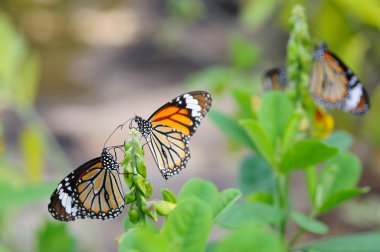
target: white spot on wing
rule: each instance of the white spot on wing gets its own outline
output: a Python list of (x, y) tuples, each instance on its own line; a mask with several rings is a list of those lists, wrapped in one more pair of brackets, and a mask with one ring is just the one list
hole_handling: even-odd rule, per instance
[(362, 94), (363, 96), (362, 86), (359, 84), (349, 91), (349, 95), (346, 100), (345, 103), (344, 110), (349, 112), (355, 109), (360, 101)]

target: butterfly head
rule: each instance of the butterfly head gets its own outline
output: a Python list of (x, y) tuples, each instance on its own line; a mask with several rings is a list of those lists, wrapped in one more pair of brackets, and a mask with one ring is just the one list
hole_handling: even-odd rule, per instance
[(104, 148), (101, 155), (103, 167), (106, 168), (113, 170), (117, 170), (119, 169), (119, 165), (116, 160), (115, 158), (110, 152), (108, 148)]
[(149, 121), (145, 120), (142, 118), (138, 116), (135, 116), (134, 121), (136, 122), (138, 131), (146, 138), (149, 137), (150, 134), (152, 129), (151, 124)]
[(314, 57), (317, 60), (323, 59), (324, 55), (324, 54), (327, 50), (327, 44), (324, 42), (322, 42), (316, 47)]

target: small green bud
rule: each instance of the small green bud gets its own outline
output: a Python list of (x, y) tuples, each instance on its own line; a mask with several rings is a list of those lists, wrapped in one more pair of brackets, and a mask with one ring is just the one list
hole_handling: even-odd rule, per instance
[(139, 213), (138, 209), (133, 206), (132, 205), (129, 211), (129, 218), (131, 223), (136, 224), (139, 222), (140, 216), (139, 218)]
[(125, 161), (127, 165), (131, 160), (132, 156), (132, 150), (131, 148), (125, 151), (125, 156), (123, 161)]
[(172, 203), (176, 203), (177, 201), (176, 197), (174, 193), (168, 189), (161, 189), (161, 193), (164, 201), (170, 202)]
[(145, 195), (146, 195), (146, 186), (144, 180), (144, 178), (139, 174), (135, 174), (137, 175), (133, 175), (133, 180), (134, 182), (137, 186), (140, 191)]
[(144, 180), (146, 187), (146, 193), (144, 194), (145, 198), (149, 199), (153, 193), (154, 190), (153, 189), (152, 185), (150, 181), (146, 179), (144, 179)]
[(124, 151), (126, 152), (130, 150), (132, 146), (132, 141), (128, 140), (130, 141), (126, 141), (124, 145)]
[(146, 168), (145, 163), (143, 159), (138, 159), (137, 161), (137, 165), (136, 163), (138, 173), (143, 177), (146, 178), (147, 173), (146, 172)]
[(157, 221), (157, 214), (155, 206), (151, 203), (146, 201), (142, 203), (142, 209), (144, 213), (155, 221)]
[(125, 172), (124, 177), (125, 181), (129, 188), (131, 188), (133, 184), (133, 172), (134, 174), (133, 167), (132, 168), (131, 163), (128, 163), (127, 166), (124, 166), (124, 174)]
[(154, 202), (150, 202), (155, 206), (157, 213), (158, 214), (162, 216), (167, 216), (176, 206), (177, 205), (171, 202), (165, 201), (152, 201)]
[(128, 204), (135, 201), (136, 199), (136, 187), (133, 186), (130, 191), (126, 194), (125, 199), (125, 203)]

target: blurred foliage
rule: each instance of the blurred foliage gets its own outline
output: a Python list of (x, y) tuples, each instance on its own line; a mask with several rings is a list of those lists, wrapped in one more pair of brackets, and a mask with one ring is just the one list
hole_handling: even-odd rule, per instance
[[(289, 251), (304, 233), (325, 234), (329, 231), (328, 223), (320, 222), (318, 216), (369, 190), (356, 186), (363, 170), (359, 159), (348, 150), (352, 144), (352, 136), (344, 131), (333, 131), (334, 118), (322, 109), (317, 117), (318, 109), (311, 100), (306, 89), (311, 56), (311, 40), (326, 40), (334, 52), (341, 56), (365, 82), (365, 86), (374, 89), (368, 82), (379, 79), (377, 69), (380, 63), (379, 31), (380, 27), (380, 3), (376, 0), (363, 2), (351, 0), (287, 0), (244, 0), (236, 3), (238, 9), (233, 17), (239, 24), (228, 37), (225, 50), (226, 61), (209, 67), (191, 76), (188, 81), (191, 85), (212, 90), (217, 94), (230, 94), (239, 108), (234, 117), (213, 109), (209, 116), (227, 137), (237, 145), (251, 152), (241, 163), (238, 185), (245, 200), (235, 203), (240, 196), (239, 189), (232, 188), (219, 192), (213, 184), (200, 180), (193, 180), (184, 185), (178, 197), (168, 189), (161, 190), (163, 201), (148, 201), (153, 189), (147, 180), (143, 154), (131, 145), (126, 145), (125, 171), (131, 168), (137, 175), (125, 177), (130, 190), (125, 200), (132, 206), (124, 222), (126, 231), (119, 240), (119, 251), (231, 251), (251, 251), (253, 247), (265, 251)], [(39, 119), (34, 107), (39, 81), (40, 61), (37, 53), (29, 47), (25, 38), (14, 25), (15, 22), (38, 46), (50, 46), (56, 37), (78, 43), (70, 29), (63, 28), (73, 16), (68, 14), (78, 7), (77, 1), (18, 1), (6, 0), (0, 2), (0, 8), (12, 14), (12, 18), (0, 12), (0, 110), (14, 113), (23, 122), (14, 144), (9, 143), (12, 139), (6, 139), (7, 125), (0, 120), (0, 251), (17, 251), (17, 237), (12, 237), (7, 231), (10, 213), (48, 197), (54, 186), (44, 182), (46, 160), (52, 152), (57, 166), (65, 166), (54, 140)], [(251, 70), (271, 59), (267, 55), (272, 49), (252, 42), (254, 36), (267, 31), (268, 25), (275, 23), (290, 33), (286, 62), (292, 86), (286, 93), (264, 92), (259, 84), (260, 76)], [(167, 50), (183, 42), (180, 37), (195, 24), (203, 25), (208, 19), (222, 14), (213, 15), (208, 1), (167, 0), (164, 20), (158, 23), (156, 45)], [(65, 225), (45, 222), (36, 234), (36, 251), (78, 251), (77, 243)], [(345, 251), (370, 251), (379, 246), (377, 232), (320, 241), (298, 249), (296, 251), (330, 251), (333, 246)], [(297, 170), (304, 173), (311, 213), (304, 214), (293, 209), (288, 180)], [(360, 129), (362, 134), (374, 144), (379, 145), (378, 107), (379, 87), (372, 93), (373, 108)], [(60, 22), (41, 22), (40, 24), (52, 24), (54, 36), (37, 37), (35, 28), (23, 19), (28, 11), (42, 11)], [(228, 230), (226, 237), (208, 244), (209, 235), (216, 224)], [(101, 10), (113, 7), (118, 8), (126, 2), (121, 0), (107, 1), (98, 0), (91, 3)], [(160, 231), (145, 216), (157, 220), (157, 215), (167, 216)], [(286, 232), (289, 221), (298, 226), (299, 231), (293, 235)], [(337, 122), (351, 130), (350, 118), (345, 117)], [(310, 37), (304, 14), (308, 16), (312, 28)], [(20, 157), (12, 157), (11, 148), (15, 148)], [(305, 14), (302, 8), (294, 9), (296, 3), (303, 3)], [(129, 152), (139, 153), (139, 158), (128, 156)], [(293, 240), (285, 241), (285, 234)], [(288, 26), (289, 15), (292, 23)]]
[[(47, 151), (48, 136), (38, 116), (34, 110), (34, 103), (38, 89), (39, 77), (39, 59), (37, 55), (28, 45), (24, 37), (19, 32), (5, 13), (0, 12), (0, 58), (0, 113), (13, 113), (22, 123), (21, 128), (7, 128), (1, 117), (0, 125), (5, 125), (1, 127), (0, 136), (1, 141), (0, 162), (0, 242), (4, 251), (17, 249), (21, 244), (13, 243), (18, 239), (10, 234), (8, 226), (12, 224), (10, 216), (35, 203), (48, 198), (55, 185), (44, 182), (45, 166)], [(6, 137), (8, 132), (13, 130), (16, 135), (16, 139)], [(47, 251), (45, 244), (39, 244), (38, 251)], [(11, 154), (16, 153), (17, 157)], [(56, 232), (61, 232), (59, 228)]]
[(169, 214), (160, 231), (150, 225), (135, 226), (128, 224), (126, 232), (121, 237), (119, 243), (119, 251), (194, 251), (203, 251), (206, 247), (210, 230), (212, 226), (220, 217), (240, 196), (240, 192), (236, 189), (228, 189), (218, 192), (217, 188), (212, 183), (198, 179), (193, 179), (186, 183), (182, 188), (176, 200), (174, 194), (167, 190), (162, 191), (164, 195), (169, 195), (172, 200), (177, 202), (175, 208)]
[[(190, 78), (191, 85), (206, 86), (215, 91), (229, 93), (235, 100), (239, 111), (232, 117), (215, 110), (209, 112), (210, 117), (221, 130), (232, 140), (243, 147), (250, 149), (251, 153), (243, 162), (240, 171), (239, 186), (246, 201), (234, 203), (240, 194), (237, 189), (229, 189), (219, 193), (213, 184), (200, 180), (191, 180), (182, 188), (177, 200), (173, 194), (165, 189), (166, 198), (176, 203), (176, 207), (169, 214), (161, 230), (147, 228), (129, 229), (121, 238), (119, 251), (205, 251), (228, 251), (232, 250), (241, 251), (298, 251), (297, 243), (306, 232), (318, 235), (329, 234), (329, 225), (317, 218), (347, 201), (368, 192), (368, 188), (357, 187), (363, 169), (358, 158), (348, 150), (352, 143), (350, 134), (340, 131), (333, 132), (334, 119), (322, 108), (314, 104), (307, 89), (312, 55), (310, 38), (304, 9), (297, 4), (293, 9), (290, 19), (290, 36), (287, 49), (287, 65), (290, 83), (289, 88), (284, 92), (269, 91), (265, 92), (249, 88), (253, 79), (249, 71), (258, 60), (258, 50), (242, 37), (233, 37), (229, 45), (229, 64), (204, 70)], [(337, 247), (346, 247), (345, 251), (366, 251), (379, 245), (376, 232), (362, 235), (343, 237), (313, 243), (300, 249), (300, 251), (330, 251)], [(293, 208), (289, 182), (293, 174), (298, 171), (303, 172), (311, 210), (308, 214), (300, 212)], [(228, 235), (207, 245), (208, 236), (213, 223), (212, 219), (220, 226), (230, 231)], [(299, 228), (296, 232), (290, 234), (288, 228), (290, 222)], [(364, 248), (361, 244), (362, 239), (372, 246)], [(153, 241), (147, 245), (146, 240)], [(348, 240), (350, 245), (343, 244)]]
[(76, 241), (72, 234), (67, 230), (67, 226), (62, 223), (53, 222), (55, 223), (50, 222), (46, 222), (40, 229), (37, 233), (37, 251), (42, 252), (49, 252), (53, 251), (60, 252), (72, 252), (77, 251), (76, 246)]

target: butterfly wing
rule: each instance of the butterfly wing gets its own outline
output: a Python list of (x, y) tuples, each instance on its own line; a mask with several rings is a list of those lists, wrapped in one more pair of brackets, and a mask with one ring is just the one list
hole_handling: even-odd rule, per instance
[(264, 73), (264, 90), (268, 91), (270, 90), (274, 90), (281, 91), (286, 89), (287, 87), (287, 74), (285, 69), (283, 68), (274, 68), (269, 70)]
[(344, 102), (348, 94), (349, 89), (347, 76), (346, 75), (346, 67), (332, 54), (326, 51), (325, 47), (319, 46), (315, 54), (313, 68), (311, 78), (310, 86), (310, 90), (316, 101), (320, 103), (321, 105), (329, 107), (336, 107), (341, 108), (344, 106)]
[(165, 104), (153, 113), (147, 121), (139, 117), (135, 118), (139, 130), (146, 139), (155, 161), (165, 179), (178, 173), (185, 167), (190, 157), (188, 143), (190, 138), (194, 134), (202, 119), (210, 109), (212, 101), (211, 95), (207, 92), (203, 91), (193, 91), (177, 97)]
[(202, 91), (193, 91), (182, 95), (175, 98), (161, 107), (151, 115), (151, 116), (148, 120), (152, 125), (152, 129), (157, 125), (165, 125), (177, 130), (186, 136), (191, 137), (195, 132), (200, 123), (202, 118), (206, 115), (209, 110), (211, 106), (212, 100), (211, 96), (208, 92)]
[(60, 182), (57, 188), (53, 193), (50, 199), (50, 203), (48, 206), (48, 210), (55, 219), (62, 221), (71, 221), (80, 218), (103, 219), (115, 218), (122, 212), (124, 205), (124, 195), (118, 171), (118, 165), (111, 154), (103, 152), (102, 156), (91, 160), (82, 165), (71, 173)]
[(188, 141), (189, 137), (184, 135), (183, 133), (169, 126), (163, 125), (156, 125), (152, 130), (148, 144), (149, 148), (160, 171), (165, 179), (169, 177), (179, 173), (183, 169), (184, 169), (187, 163), (190, 158), (190, 154), (188, 145)]
[(310, 90), (315, 100), (323, 106), (343, 109), (347, 112), (355, 114), (365, 114), (369, 109), (369, 99), (365, 89), (352, 71), (334, 54), (328, 51), (325, 44), (321, 43), (316, 50), (310, 84)]
[(370, 100), (368, 94), (366, 90), (361, 84), (357, 84), (356, 86), (351, 89), (346, 99), (343, 109), (347, 112), (357, 115), (362, 115), (368, 112), (370, 107)]

